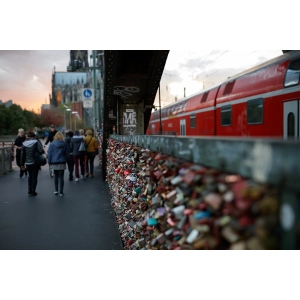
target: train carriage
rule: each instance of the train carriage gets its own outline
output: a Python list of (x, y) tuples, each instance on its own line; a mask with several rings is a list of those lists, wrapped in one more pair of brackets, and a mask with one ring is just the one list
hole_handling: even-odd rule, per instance
[[(162, 108), (161, 113), (162, 133), (166, 135), (170, 134), (196, 136), (237, 136), (298, 138), (300, 133), (299, 115), (300, 111), (300, 87), (299, 83), (300, 65), (300, 51), (292, 51), (287, 53), (237, 75), (220, 84)], [(159, 134), (160, 122), (159, 111), (152, 113), (146, 134)]]

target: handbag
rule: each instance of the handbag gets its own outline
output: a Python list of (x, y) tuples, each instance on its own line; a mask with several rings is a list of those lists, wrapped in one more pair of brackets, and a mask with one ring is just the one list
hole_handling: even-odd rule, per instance
[(38, 165), (42, 166), (46, 165), (47, 161), (44, 155), (39, 154), (39, 152), (36, 152), (35, 155), (35, 160)]
[(81, 152), (86, 152), (87, 150), (87, 148), (93, 137), (92, 137), (86, 146), (84, 141), (81, 142), (81, 143), (78, 151)]
[(35, 161), (39, 166), (43, 166), (46, 165), (47, 161), (44, 155), (39, 153), (37, 149), (38, 147), (37, 145), (36, 147), (35, 157)]
[(84, 142), (85, 141), (82, 141), (79, 147), (78, 151), (81, 152), (86, 152), (87, 148), (86, 150), (86, 146)]

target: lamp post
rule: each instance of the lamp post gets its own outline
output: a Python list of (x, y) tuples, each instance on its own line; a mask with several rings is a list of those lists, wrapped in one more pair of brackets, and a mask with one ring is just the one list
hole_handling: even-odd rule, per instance
[[(71, 111), (71, 110), (68, 106), (64, 105), (64, 137), (66, 137), (66, 116), (65, 112), (67, 111)], [(71, 122), (70, 123), (71, 125)]]
[[(74, 115), (74, 114), (77, 115), (79, 114), (77, 113), (79, 112), (75, 111), (70, 112)], [(76, 131), (76, 117), (75, 120), (75, 127), (74, 131)]]

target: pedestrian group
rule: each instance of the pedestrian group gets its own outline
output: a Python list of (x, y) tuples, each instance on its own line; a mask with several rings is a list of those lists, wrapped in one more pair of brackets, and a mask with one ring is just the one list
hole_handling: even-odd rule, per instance
[[(36, 189), (38, 180), (38, 173), (41, 168), (37, 161), (36, 156), (41, 155), (45, 156), (48, 160), (48, 163), (54, 171), (54, 195), (64, 196), (64, 174), (67, 164), (69, 175), (69, 180), (74, 181), (73, 173), (75, 170), (75, 181), (79, 182), (79, 171), (80, 173), (80, 178), (94, 177), (94, 161), (95, 157), (98, 153), (98, 143), (96, 138), (92, 136), (92, 130), (87, 130), (85, 135), (83, 130), (75, 130), (74, 136), (72, 131), (68, 131), (66, 140), (61, 132), (57, 131), (55, 125), (50, 126), (51, 131), (48, 135), (44, 147), (38, 138), (36, 133), (32, 131), (28, 131), (26, 135), (24, 129), (20, 128), (18, 131), (18, 136), (14, 142), (14, 146), (16, 150), (16, 162), (20, 170), (20, 178), (24, 178), (28, 173), (28, 195), (35, 196), (37, 195)], [(44, 148), (48, 144), (50, 144), (46, 155)], [(82, 146), (83, 144), (86, 151), (80, 151)]]

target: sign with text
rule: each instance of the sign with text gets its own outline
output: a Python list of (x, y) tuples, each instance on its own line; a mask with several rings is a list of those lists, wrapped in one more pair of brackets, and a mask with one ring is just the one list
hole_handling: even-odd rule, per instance
[(89, 88), (84, 88), (86, 89), (82, 89), (82, 93), (83, 107), (86, 108), (91, 108), (93, 107), (94, 95), (94, 90)]

